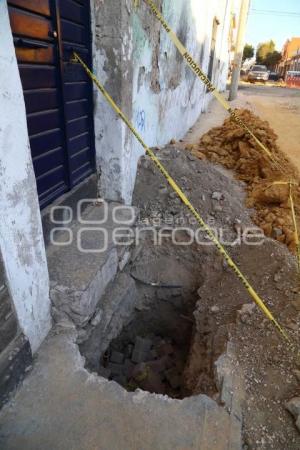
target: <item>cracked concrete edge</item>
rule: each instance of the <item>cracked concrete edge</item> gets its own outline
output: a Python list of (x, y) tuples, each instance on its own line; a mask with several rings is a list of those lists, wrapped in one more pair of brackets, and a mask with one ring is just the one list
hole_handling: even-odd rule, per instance
[[(87, 376), (86, 383), (94, 384), (95, 383), (102, 388), (109, 387), (119, 392), (119, 395), (124, 397), (124, 399), (137, 405), (145, 405), (149, 411), (152, 406), (156, 408), (161, 408), (167, 405), (177, 405), (178, 409), (182, 408), (185, 415), (194, 415), (198, 410), (198, 419), (202, 418), (202, 428), (199, 426), (199, 449), (204, 450), (211, 450), (213, 430), (220, 425), (223, 420), (227, 421), (226, 429), (229, 430), (228, 436), (223, 435), (224, 443), (220, 448), (228, 450), (241, 450), (242, 446), (241, 441), (241, 432), (242, 424), (232, 412), (230, 413), (216, 402), (216, 401), (205, 395), (199, 395), (186, 398), (182, 400), (173, 399), (165, 395), (153, 394), (139, 389), (132, 393), (128, 392), (113, 381), (109, 381), (103, 378), (96, 373), (87, 371), (84, 366), (85, 362), (85, 358), (80, 354), (76, 342), (76, 335), (73, 335), (72, 342), (75, 359), (78, 368), (83, 369)], [(231, 403), (236, 405), (236, 399)], [(219, 448), (219, 444), (214, 448)], [(228, 357), (228, 355), (223, 356)]]
[[(97, 312), (97, 306), (101, 300), (110, 282), (116, 277), (118, 273), (121, 273), (132, 260), (136, 252), (136, 247), (133, 245), (121, 246), (111, 245), (107, 251), (103, 262), (101, 262), (101, 267), (95, 274), (91, 274), (89, 284), (85, 285), (78, 289), (54, 280), (50, 281), (50, 296), (52, 303), (52, 312), (55, 322), (66, 321), (71, 320), (77, 327), (84, 327), (88, 322)], [(135, 207), (122, 205), (115, 202), (107, 203), (108, 207), (108, 216), (109, 220), (107, 224), (108, 229), (113, 228), (112, 213), (114, 207), (121, 208), (120, 213), (124, 220), (128, 220), (124, 211), (129, 210), (130, 214), (130, 223), (127, 225), (132, 228), (135, 227), (139, 216), (139, 209)], [(84, 212), (84, 218), (92, 217), (96, 210), (94, 205), (89, 205)], [(72, 227), (78, 227), (77, 223)]]
[(109, 344), (121, 331), (123, 327), (127, 325), (131, 318), (138, 299), (138, 295), (135, 282), (127, 273), (117, 273), (116, 278), (109, 284), (101, 302), (96, 309), (95, 322), (91, 321), (84, 329), (78, 330), (78, 336), (77, 343), (81, 345), (87, 360), (89, 366), (96, 369), (99, 365), (101, 355), (107, 348)]
[(115, 247), (111, 249), (105, 262), (85, 290), (79, 291), (75, 291), (71, 288), (57, 284), (52, 286), (50, 290), (50, 297), (54, 307), (55, 315), (55, 319), (59, 321), (61, 312), (64, 318), (69, 317), (74, 324), (80, 327), (84, 326), (95, 313), (96, 305), (104, 294), (105, 290), (109, 283), (116, 276), (118, 268), (118, 255)]
[[(183, 400), (172, 399), (168, 396), (153, 394), (140, 390), (130, 393), (113, 381), (108, 381), (97, 374), (89, 371), (84, 367), (85, 363), (85, 358), (80, 354), (78, 346), (76, 342), (77, 338), (77, 330), (66, 330), (62, 328), (57, 333), (56, 339), (58, 340), (61, 351), (68, 353), (66, 356), (67, 365), (70, 365), (70, 371), (80, 374), (80, 380), (87, 386), (93, 386), (93, 388), (109, 392), (120, 401), (126, 402), (147, 411), (148, 414), (154, 414), (154, 411), (158, 411), (170, 408), (170, 413), (174, 415), (175, 422), (177, 414), (183, 414), (186, 419), (196, 420), (199, 428), (199, 435), (197, 438), (197, 448), (204, 450), (211, 450), (213, 444), (214, 449), (235, 450), (240, 450), (240, 428), (236, 426), (236, 423), (223, 407), (218, 405), (216, 401), (205, 395), (199, 395), (183, 399)], [(227, 435), (223, 431), (231, 430)]]
[(0, 443), (4, 448), (16, 450), (22, 441), (22, 447), (26, 450), (36, 450), (40, 448), (62, 450), (69, 448), (84, 450), (91, 448), (104, 448), (117, 450), (142, 449), (181, 450), (185, 448), (207, 450), (240, 450), (240, 429), (229, 413), (214, 400), (204, 395), (199, 395), (179, 400), (138, 390), (134, 392), (128, 392), (115, 382), (106, 380), (95, 373), (89, 372), (85, 367), (85, 358), (80, 354), (77, 342), (77, 330), (56, 326), (42, 346), (32, 370), (16, 393), (15, 397), (0, 411), (0, 422), (1, 426)]
[(230, 415), (231, 419), (231, 435), (235, 437), (235, 438), (229, 450), (237, 450), (242, 448), (242, 436), (243, 416), (242, 414), (243, 404), (245, 400), (245, 389), (243, 379), (240, 371), (238, 367), (238, 362), (235, 353), (234, 345), (229, 341), (227, 344), (226, 352), (221, 355), (215, 363), (215, 376), (218, 389), (220, 393), (220, 402), (223, 404)]

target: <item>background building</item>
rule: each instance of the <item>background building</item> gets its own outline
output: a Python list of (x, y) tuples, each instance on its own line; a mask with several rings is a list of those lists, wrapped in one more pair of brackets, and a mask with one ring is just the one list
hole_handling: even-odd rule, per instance
[(294, 37), (287, 40), (283, 48), (282, 55), (282, 59), (278, 67), (278, 71), (283, 78), (285, 78), (286, 72), (290, 70), (300, 70), (300, 63), (299, 65), (300, 57), (300, 37)]

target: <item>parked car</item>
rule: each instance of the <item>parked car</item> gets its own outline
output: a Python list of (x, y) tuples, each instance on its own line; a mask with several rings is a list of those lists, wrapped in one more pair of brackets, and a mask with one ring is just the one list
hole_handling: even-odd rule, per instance
[(255, 65), (250, 68), (250, 69), (247, 76), (247, 81), (251, 82), (260, 81), (264, 82), (268, 81), (269, 77), (269, 74), (266, 66), (262, 65)]
[(269, 72), (269, 80), (276, 81), (278, 81), (280, 78), (280, 74), (276, 72)]

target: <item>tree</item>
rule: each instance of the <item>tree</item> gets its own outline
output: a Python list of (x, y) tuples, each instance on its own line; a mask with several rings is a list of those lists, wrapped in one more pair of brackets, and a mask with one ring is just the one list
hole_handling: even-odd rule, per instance
[(248, 44), (246, 44), (244, 48), (242, 61), (244, 62), (247, 59), (249, 59), (253, 57), (254, 55), (254, 47), (252, 45)]
[(274, 70), (275, 68), (281, 60), (282, 56), (281, 53), (275, 50), (271, 53), (268, 53), (265, 58), (264, 61), (264, 65), (266, 65), (268, 69), (272, 70), (272, 69)]
[(275, 42), (272, 40), (265, 42), (258, 45), (256, 53), (256, 60), (257, 64), (265, 64), (265, 60), (268, 54), (273, 53), (275, 50)]

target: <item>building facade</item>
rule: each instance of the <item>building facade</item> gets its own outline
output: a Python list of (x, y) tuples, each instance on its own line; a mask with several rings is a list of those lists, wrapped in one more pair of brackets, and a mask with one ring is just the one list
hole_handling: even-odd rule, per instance
[(283, 48), (282, 55), (282, 59), (278, 66), (278, 70), (282, 78), (285, 78), (288, 71), (295, 70), (295, 71), (300, 70), (300, 37), (294, 37), (289, 40), (287, 40)]

